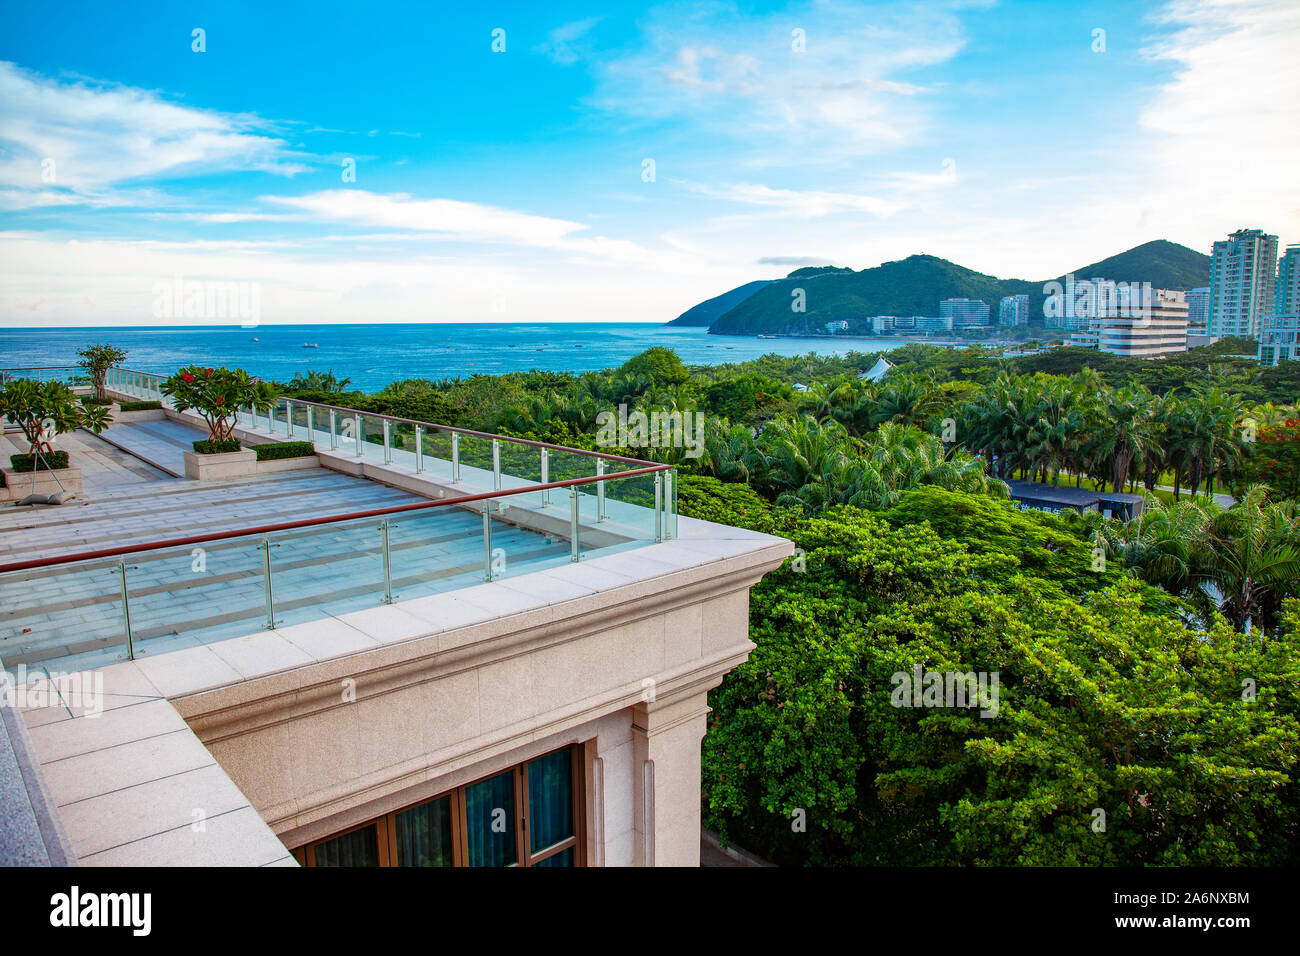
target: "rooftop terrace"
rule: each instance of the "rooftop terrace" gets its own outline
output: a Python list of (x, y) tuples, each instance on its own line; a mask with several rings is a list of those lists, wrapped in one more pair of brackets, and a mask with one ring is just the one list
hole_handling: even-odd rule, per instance
[[(665, 466), (300, 402), (284, 401), (270, 414), (240, 413), (240, 437), (249, 445), (287, 439), (312, 442), (317, 455), (271, 463), (265, 474), (229, 479), (186, 480), (184, 455), (204, 434), (194, 417), (171, 410), (124, 415), (98, 438), (84, 431), (62, 436), (56, 442), (85, 473), (83, 496), (61, 506), (8, 508), (0, 512), (0, 658), (7, 667), (49, 664), (65, 671), (94, 667), (454, 590), (580, 560), (595, 551), (616, 551), (663, 540), (674, 533), (671, 470)], [(108, 385), (117, 397), (162, 400), (157, 377), (115, 370)], [(21, 451), (21, 435), (9, 435), (1, 452)]]

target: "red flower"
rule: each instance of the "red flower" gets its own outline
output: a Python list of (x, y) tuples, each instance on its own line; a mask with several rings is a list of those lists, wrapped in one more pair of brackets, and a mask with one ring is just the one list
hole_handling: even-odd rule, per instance
[(188, 372), (183, 372), (181, 378), (186, 382), (192, 382), (195, 380), (195, 376)]
[(219, 405), (224, 404), (224, 399), (220, 396), (215, 397), (215, 403)]

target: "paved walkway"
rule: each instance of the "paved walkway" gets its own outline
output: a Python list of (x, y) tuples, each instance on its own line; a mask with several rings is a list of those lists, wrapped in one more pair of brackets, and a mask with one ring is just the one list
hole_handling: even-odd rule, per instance
[(125, 451), (175, 477), (185, 477), (183, 452), (192, 450), (192, 442), (206, 438), (204, 432), (181, 423), (169, 420), (154, 420), (124, 423), (111, 426), (100, 433), (103, 440)]

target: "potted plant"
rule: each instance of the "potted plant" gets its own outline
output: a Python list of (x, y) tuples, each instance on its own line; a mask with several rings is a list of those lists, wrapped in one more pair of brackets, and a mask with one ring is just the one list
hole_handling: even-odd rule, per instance
[(186, 475), (193, 478), (233, 477), (255, 472), (255, 454), (250, 450), (243, 450), (234, 433), (237, 411), (243, 407), (263, 413), (276, 405), (278, 392), (272, 384), (250, 376), (242, 369), (215, 368), (192, 365), (176, 372), (161, 384), (161, 391), (170, 397), (174, 408), (181, 413), (193, 411), (204, 421), (208, 430), (208, 438), (193, 442), (193, 452), (185, 452)]
[[(26, 483), (26, 473), (31, 473), (31, 492), (49, 494), (59, 491), (69, 496), (81, 492), (80, 469), (69, 467), (68, 452), (52, 448), (52, 441), (58, 435), (83, 427), (98, 435), (110, 422), (108, 409), (100, 405), (85, 406), (67, 384), (58, 381), (40, 382), (29, 379), (19, 378), (5, 380), (0, 386), (0, 415), (18, 426), (29, 444), (28, 453), (10, 455), (10, 466), (2, 469), (11, 494)], [(25, 475), (20, 483), (15, 474)]]
[(105, 386), (105, 377), (109, 368), (125, 360), (127, 352), (110, 344), (94, 344), (78, 350), (77, 354), (81, 360), (78, 364), (89, 372), (94, 390), (94, 402), (89, 404), (107, 405), (112, 403), (107, 396)]

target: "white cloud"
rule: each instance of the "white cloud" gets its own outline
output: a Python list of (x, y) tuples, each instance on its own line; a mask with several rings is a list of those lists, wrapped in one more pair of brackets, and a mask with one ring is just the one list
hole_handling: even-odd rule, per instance
[(1300, 5), (1291, 0), (1178, 0), (1164, 7), (1156, 21), (1175, 30), (1145, 51), (1149, 58), (1174, 65), (1173, 79), (1161, 88), (1140, 117), (1149, 138), (1137, 152), (1149, 160), (1147, 205), (1155, 222), (1184, 223), (1207, 243), (1236, 226), (1254, 226), (1287, 233), (1292, 242), (1300, 238), (1300, 179), (1295, 175), (1300, 158)]
[(708, 198), (777, 210), (803, 218), (819, 218), (841, 212), (862, 212), (881, 217), (887, 216), (902, 208), (900, 203), (874, 196), (830, 191), (778, 189), (761, 184), (739, 183), (711, 186), (695, 183), (681, 182), (692, 192)]
[(544, 42), (535, 47), (536, 52), (542, 53), (554, 62), (564, 65), (571, 65), (588, 56), (590, 52), (588, 40), (592, 30), (604, 17), (593, 17), (564, 24), (551, 31)]
[[(600, 66), (593, 104), (607, 111), (654, 120), (690, 121), (750, 147), (751, 155), (768, 164), (777, 156), (808, 161), (874, 153), (916, 142), (928, 123), (927, 87), (894, 74), (947, 61), (962, 49), (966, 40), (957, 12), (973, 4), (949, 3), (863, 5), (821, 1), (797, 4), (767, 16), (746, 16), (730, 3), (683, 3), (656, 8), (649, 13), (641, 46)], [(802, 30), (803, 50), (798, 52), (794, 30)]]
[(265, 196), (262, 200), (300, 210), (315, 218), (369, 228), (415, 231), (453, 242), (502, 244), (548, 250), (583, 260), (599, 260), (644, 265), (652, 261), (666, 269), (696, 270), (698, 265), (674, 253), (653, 251), (628, 240), (585, 235), (590, 227), (584, 223), (547, 217), (475, 203), (441, 198), (423, 199), (404, 194), (380, 194), (358, 189), (334, 189), (301, 196)]
[(284, 141), (268, 133), (255, 117), (224, 114), (169, 102), (152, 91), (115, 85), (60, 81), (0, 60), (0, 185), (25, 193), (27, 205), (85, 203), (102, 204), (111, 188), (132, 181), (213, 170), (248, 169), (289, 175), (307, 169), (289, 151)]

